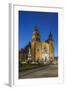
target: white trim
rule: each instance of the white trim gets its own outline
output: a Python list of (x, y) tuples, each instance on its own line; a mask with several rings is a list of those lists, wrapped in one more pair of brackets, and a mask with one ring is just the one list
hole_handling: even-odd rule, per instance
[[(11, 45), (10, 49), (11, 47), (10, 51), (11, 49), (10, 55), (11, 53), (10, 61), (11, 59), (10, 64), (11, 62), (10, 68), (11, 74), (10, 72), (11, 75), (9, 79), (10, 79), (10, 82), (9, 83), (11, 86), (15, 84), (16, 85), (33, 85), (31, 84), (36, 85), (44, 84), (55, 83), (62, 83), (63, 81), (63, 72), (62, 74), (63, 70), (63, 39), (62, 41), (63, 35), (62, 31), (63, 29), (63, 8), (61, 7), (48, 7), (44, 6), (46, 7), (42, 6), (36, 6), (38, 7), (34, 6), (30, 6), (18, 5), (13, 5), (15, 4), (11, 5), (11, 18), (10, 16), (11, 24), (10, 22), (11, 25), (9, 29), (11, 30)], [(29, 79), (25, 80), (27, 79), (23, 80), (25, 79), (19, 80), (18, 77), (18, 11), (21, 10), (32, 11), (47, 12), (58, 12), (59, 14), (58, 18), (59, 17), (58, 21), (59, 20), (58, 24), (59, 28), (58, 27), (59, 33), (59, 55), (58, 53), (59, 57), (59, 77), (57, 78), (48, 78), (34, 79)], [(37, 79), (37, 84), (36, 82)], [(30, 83), (31, 82), (33, 83)]]

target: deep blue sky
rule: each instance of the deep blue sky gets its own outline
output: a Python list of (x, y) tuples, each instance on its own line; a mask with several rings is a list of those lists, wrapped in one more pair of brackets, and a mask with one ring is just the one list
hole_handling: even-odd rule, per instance
[(52, 32), (54, 40), (54, 46), (55, 52), (54, 52), (56, 57), (57, 55), (58, 57), (58, 13), (46, 12), (39, 12), (25, 11), (19, 11), (19, 49), (22, 48), (24, 48), (28, 43), (28, 42), (32, 40), (32, 33), (34, 29), (35, 26), (38, 26), (41, 38), (41, 41), (43, 41), (47, 40), (50, 32)]

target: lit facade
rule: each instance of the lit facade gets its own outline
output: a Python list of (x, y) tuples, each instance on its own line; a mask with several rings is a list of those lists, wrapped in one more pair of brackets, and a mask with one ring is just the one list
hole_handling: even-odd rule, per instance
[(49, 39), (43, 42), (42, 40), (41, 42), (40, 35), (39, 31), (37, 27), (35, 27), (35, 28), (32, 35), (31, 49), (32, 53), (32, 60), (33, 62), (37, 62), (42, 63), (40, 62), (45, 63), (49, 63), (54, 60), (54, 42), (53, 37), (51, 33), (51, 31), (48, 38)]

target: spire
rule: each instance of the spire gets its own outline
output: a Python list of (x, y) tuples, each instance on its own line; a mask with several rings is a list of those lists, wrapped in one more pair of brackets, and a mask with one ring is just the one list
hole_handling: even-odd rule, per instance
[(52, 40), (53, 42), (53, 37), (51, 31), (49, 35), (49, 40)]

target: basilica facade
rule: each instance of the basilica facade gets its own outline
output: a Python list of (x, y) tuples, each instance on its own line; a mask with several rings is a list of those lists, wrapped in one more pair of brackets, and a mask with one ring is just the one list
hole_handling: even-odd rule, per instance
[[(25, 62), (36, 63), (42, 63), (46, 64), (47, 63), (51, 63), (54, 59), (54, 42), (53, 37), (51, 32), (50, 32), (47, 40), (45, 41), (41, 41), (40, 35), (38, 27), (35, 27), (33, 32), (32, 35), (32, 39), (30, 43), (30, 45), (28, 45), (27, 49), (27, 53), (25, 53), (26, 57), (25, 55), (26, 58), (24, 60)], [(24, 52), (22, 53), (24, 54)], [(22, 56), (24, 57), (24, 55)]]
[(53, 37), (51, 32), (49, 33), (48, 40), (44, 41), (41, 41), (40, 35), (39, 31), (37, 27), (35, 27), (35, 28), (32, 35), (31, 49), (32, 53), (32, 61), (33, 59), (35, 63), (35, 61), (39, 62), (48, 63), (52, 61), (53, 59), (54, 61), (54, 42)]

